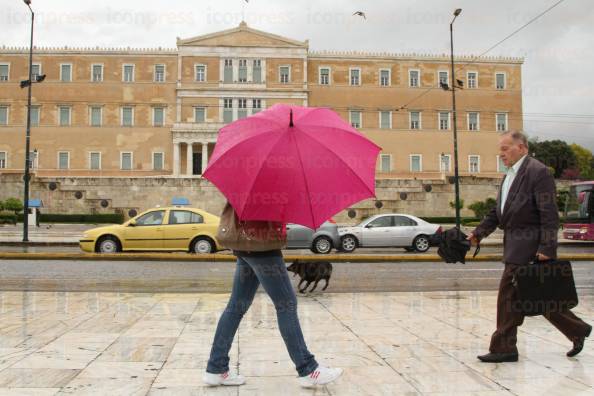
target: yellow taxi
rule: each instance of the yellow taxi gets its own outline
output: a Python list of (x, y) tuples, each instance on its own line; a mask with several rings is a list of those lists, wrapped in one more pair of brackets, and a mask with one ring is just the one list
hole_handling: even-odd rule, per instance
[(187, 251), (191, 253), (214, 253), (221, 248), (216, 239), (216, 233), (220, 221), (219, 217), (199, 209), (186, 207), (158, 207), (146, 211), (120, 225), (113, 225), (91, 229), (85, 232), (79, 242), (81, 249), (86, 252), (111, 253), (126, 251)]

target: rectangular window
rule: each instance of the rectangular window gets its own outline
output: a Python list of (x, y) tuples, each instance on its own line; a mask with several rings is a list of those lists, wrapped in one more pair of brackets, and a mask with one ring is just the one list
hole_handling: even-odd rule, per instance
[(390, 172), (392, 168), (391, 163), (391, 155), (385, 154), (381, 154), (380, 170), (383, 174), (384, 173)]
[(165, 80), (165, 65), (161, 64), (156, 64), (154, 70), (154, 81), (157, 82), (164, 82)]
[(410, 114), (410, 129), (415, 130), (421, 129), (421, 113), (417, 111), (412, 111), (408, 114)]
[(123, 65), (123, 81), (126, 82), (133, 82), (134, 80), (134, 65)]
[(441, 154), (440, 157), (440, 171), (443, 172), (450, 172), (451, 170), (451, 156), (448, 154)]
[(496, 73), (496, 89), (501, 90), (505, 89), (506, 87), (506, 77), (505, 73)]
[(60, 81), (63, 82), (71, 82), (72, 80), (72, 65), (70, 64), (61, 64), (60, 67)]
[(480, 173), (480, 156), (476, 155), (470, 155), (469, 158), (469, 172), (472, 173)]
[(3, 169), (7, 168), (7, 152), (2, 151), (1, 153), (0, 151), (0, 169)]
[(153, 155), (153, 170), (163, 170), (164, 168), (164, 153), (162, 152), (154, 152)]
[(70, 166), (69, 161), (70, 157), (69, 152), (59, 152), (58, 155), (58, 169), (69, 169)]
[(196, 65), (195, 68), (195, 81), (198, 82), (205, 82), (206, 80), (206, 66), (204, 65)]
[(31, 120), (31, 126), (39, 126), (40, 120), (40, 106), (31, 106), (31, 110), (30, 114)]
[(195, 107), (194, 110), (194, 122), (199, 123), (204, 123), (206, 119), (206, 108), (204, 107)]
[(390, 70), (380, 70), (380, 86), (389, 86), (390, 84)]
[(103, 81), (103, 65), (97, 64), (93, 65), (92, 66), (92, 81), (95, 82), (99, 82)]
[(419, 87), (420, 85), (420, 71), (418, 70), (409, 70), (409, 86), (412, 87)]
[(413, 172), (421, 172), (422, 170), (422, 156), (418, 154), (414, 154), (410, 156), (410, 171)]
[(361, 128), (361, 111), (351, 111), (349, 112), (350, 116), (350, 121), (351, 125), (355, 128)]
[(233, 64), (232, 59), (225, 59), (224, 62), (224, 83), (232, 83), (233, 81)]
[(468, 130), (473, 131), (478, 131), (479, 129), (479, 113), (477, 112), (469, 112), (468, 115)]
[(507, 172), (507, 168), (503, 162), (503, 161), (499, 155), (496, 156), (497, 166), (497, 172), (499, 172), (503, 173)]
[(165, 109), (162, 107), (154, 107), (153, 110), (153, 126), (158, 127), (162, 127), (164, 124), (165, 113)]
[(247, 99), (245, 99), (241, 98), (243, 99), (238, 99), (238, 113), (237, 115), (238, 119), (244, 118), (247, 117)]
[(449, 130), (450, 128), (450, 113), (448, 112), (439, 112), (439, 129), (442, 130)]
[(239, 61), (238, 74), (238, 81), (241, 83), (246, 83), (247, 81), (248, 70), (247, 67), (247, 60), (245, 59), (240, 59)]
[(497, 113), (496, 116), (496, 130), (499, 131), (507, 131), (508, 129), (507, 120), (508, 118), (506, 113)]
[(257, 112), (261, 111), (262, 107), (261, 99), (252, 99), (252, 114), (256, 114)]
[(99, 152), (90, 152), (89, 155), (89, 169), (94, 170), (100, 170), (101, 168), (101, 153)]
[(391, 112), (389, 111), (380, 111), (380, 128), (383, 129), (390, 129), (391, 127)]
[(330, 69), (328, 68), (320, 68), (319, 80), (319, 84), (322, 85), (329, 85), (330, 83)]
[(35, 150), (29, 152), (29, 169), (37, 169), (38, 167), (38, 152)]
[(92, 106), (90, 109), (90, 125), (94, 127), (98, 127), (102, 125), (102, 107), (100, 106)]
[(281, 66), (279, 69), (280, 79), (279, 77), (280, 83), (289, 83), (290, 79), (290, 67), (288, 66)]
[(0, 82), (4, 82), (9, 80), (9, 64), (0, 64)]
[(478, 76), (476, 72), (468, 72), (467, 75), (467, 87), (470, 89), (476, 89), (478, 86)]
[(261, 60), (259, 59), (255, 59), (257, 60), (253, 60), (252, 76), (253, 82), (258, 84), (262, 82), (262, 71)]
[(132, 152), (122, 152), (121, 155), (121, 170), (131, 170), (132, 168), (133, 155)]
[(62, 126), (69, 126), (71, 123), (71, 107), (69, 106), (59, 106), (59, 125)]
[(233, 101), (231, 98), (227, 98), (223, 100), (224, 104), (223, 113), (223, 122), (225, 123), (229, 123), (233, 121)]
[(131, 107), (122, 107), (121, 112), (121, 125), (126, 127), (130, 127), (133, 126), (134, 116), (134, 109)]
[(350, 69), (350, 85), (352, 86), (356, 86), (360, 85), (361, 81), (360, 80), (360, 73), (361, 73), (360, 69), (354, 68), (352, 69)]
[(449, 78), (448, 71), (440, 71), (438, 72), (439, 84), (437, 84), (441, 87), (444, 85), (449, 85)]
[(33, 63), (35, 64), (32, 64), (32, 81), (36, 81), (37, 77), (41, 75), (41, 64), (37, 63), (38, 64)]
[(0, 106), (0, 125), (8, 125), (8, 106)]

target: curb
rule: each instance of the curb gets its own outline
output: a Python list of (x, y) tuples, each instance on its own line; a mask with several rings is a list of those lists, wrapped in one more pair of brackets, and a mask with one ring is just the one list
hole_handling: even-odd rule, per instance
[[(227, 254), (214, 254), (194, 255), (190, 254), (134, 253), (103, 254), (91, 253), (54, 253), (48, 252), (32, 253), (10, 252), (0, 252), (0, 260), (57, 260), (80, 261), (164, 261), (187, 262), (235, 262), (237, 257)], [(437, 255), (429, 255), (325, 255), (321, 256), (301, 255), (285, 255), (284, 258), (286, 262), (297, 260), (312, 262), (320, 261), (339, 262), (363, 262), (367, 263), (374, 262), (442, 262), (441, 258)], [(594, 261), (594, 253), (578, 253), (574, 254), (559, 254), (559, 260), (580, 261)], [(502, 254), (485, 254), (472, 258), (468, 258), (466, 262), (502, 261)]]

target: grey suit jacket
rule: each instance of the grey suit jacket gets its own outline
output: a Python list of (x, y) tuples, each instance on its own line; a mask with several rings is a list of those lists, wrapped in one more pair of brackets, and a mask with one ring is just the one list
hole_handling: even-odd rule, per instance
[(556, 201), (556, 188), (554, 179), (546, 166), (529, 155), (522, 164), (510, 188), (503, 214), (501, 210), (501, 185), (497, 198), (497, 204), (473, 232), (479, 240), (489, 235), (498, 227), (504, 230), (504, 263), (526, 264), (533, 260), (538, 252), (555, 259), (557, 252), (557, 237), (559, 225), (559, 219)]

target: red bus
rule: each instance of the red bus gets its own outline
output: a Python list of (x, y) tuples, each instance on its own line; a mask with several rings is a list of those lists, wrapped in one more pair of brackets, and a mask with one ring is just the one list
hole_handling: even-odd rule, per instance
[(594, 214), (594, 181), (576, 183), (570, 186), (569, 195), (567, 198), (564, 211), (565, 221), (563, 225), (563, 237), (566, 239), (590, 241), (594, 241), (594, 226), (593, 222)]

